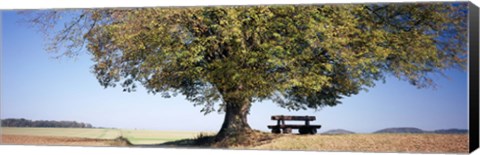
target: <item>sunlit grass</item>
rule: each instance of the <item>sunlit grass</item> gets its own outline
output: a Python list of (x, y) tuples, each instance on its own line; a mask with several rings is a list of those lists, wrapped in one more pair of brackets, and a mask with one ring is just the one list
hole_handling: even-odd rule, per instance
[(136, 144), (156, 144), (183, 139), (187, 139), (194, 138), (202, 132), (178, 131), (167, 131), (145, 130), (132, 130), (110, 129), (96, 129), (74, 128), (22, 128), (2, 127), (2, 134), (11, 135), (19, 135), (42, 136), (69, 137), (89, 138), (100, 139), (114, 139), (121, 136), (127, 138), (131, 143)]
[[(245, 149), (289, 150), (333, 151), (360, 152), (407, 152), (430, 153), (464, 153), (468, 152), (468, 134), (356, 134), (334, 135), (304, 135), (288, 134), (286, 135), (280, 135), (276, 136), (271, 140), (255, 143), (251, 143), (254, 145), (236, 146), (232, 148)], [(201, 139), (215, 135), (215, 132), (166, 131), (144, 130), (97, 129), (61, 128), (10, 128), (6, 127), (1, 130), (4, 135), (46, 136), (63, 137), (74, 137), (100, 139), (110, 139), (112, 140), (121, 136), (128, 139), (128, 141), (134, 145), (153, 145), (168, 142), (176, 142), (176, 141)], [(265, 135), (270, 133), (261, 133)], [(174, 146), (178, 143), (172, 143)]]
[(47, 136), (70, 137), (88, 138), (107, 139), (113, 139), (119, 136), (119, 132), (115, 132), (115, 130), (111, 129), (97, 129), (75, 128), (20, 128), (2, 127), (2, 134), (13, 135), (22, 135), (43, 136)]
[(360, 152), (432, 152), (430, 153), (439, 152), (462, 153), (468, 152), (468, 134), (347, 134), (345, 135), (287, 135), (274, 140), (270, 143), (253, 147), (253, 149), (284, 150), (301, 150), (324, 151), (345, 151), (349, 152), (353, 151)]
[(122, 134), (122, 136), (128, 139), (131, 143), (136, 144), (158, 144), (166, 142), (179, 140), (184, 139), (188, 139), (195, 138), (198, 134), (199, 136), (200, 132), (182, 131), (166, 131), (144, 130), (121, 130)]

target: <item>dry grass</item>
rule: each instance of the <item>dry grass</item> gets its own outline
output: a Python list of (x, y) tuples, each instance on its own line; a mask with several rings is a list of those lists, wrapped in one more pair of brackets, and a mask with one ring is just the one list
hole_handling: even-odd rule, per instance
[(125, 139), (119, 138), (111, 140), (101, 139), (82, 138), (68, 137), (43, 136), (36, 136), (14, 135), (2, 135), (1, 137), (2, 139), (1, 144), (27, 145), (51, 145), (74, 146), (128, 146), (130, 145), (128, 141), (125, 141)]
[[(356, 152), (399, 152), (422, 153), (468, 153), (468, 134), (358, 134), (336, 135), (314, 135), (274, 134), (258, 131), (254, 131), (245, 135), (240, 135), (218, 142), (214, 141), (215, 133), (200, 133), (190, 132), (130, 130), (96, 129), (34, 129), (36, 128), (24, 129), (3, 128), (2, 144), (43, 145), (64, 145), (87, 146), (140, 146), (163, 147), (194, 147), (248, 149), (287, 150), (333, 151)], [(120, 136), (125, 138), (115, 138)], [(131, 141), (134, 145), (129, 145)]]
[(2, 134), (8, 135), (31, 136), (61, 137), (72, 138), (82, 138), (99, 139), (112, 140), (118, 137), (123, 137), (127, 139), (135, 145), (148, 145), (159, 144), (167, 142), (172, 141), (190, 138), (194, 138), (199, 132), (180, 131), (166, 131), (144, 130), (134, 130), (112, 129), (102, 129), (80, 128), (23, 128), (5, 127), (0, 128)]
[(279, 134), (274, 134), (263, 132), (257, 130), (253, 130), (242, 134), (232, 135), (227, 139), (219, 141), (215, 141), (216, 135), (213, 133), (201, 133), (194, 138), (190, 139), (185, 139), (174, 141), (172, 141), (157, 145), (158, 146), (181, 147), (192, 147), (215, 148), (237, 148), (246, 147), (246, 148), (263, 145), (270, 143), (273, 139), (283, 136)]
[(119, 130), (121, 131), (121, 135), (126, 138), (131, 142), (136, 145), (149, 145), (165, 143), (166, 142), (192, 138), (193, 138), (200, 133), (199, 132), (179, 131), (165, 131), (145, 130)]
[(60, 137), (84, 138), (99, 139), (113, 139), (117, 137), (121, 136), (121, 134), (120, 130), (114, 129), (103, 129), (81, 128), (26, 128), (6, 127), (2, 127), (1, 130), (2, 134), (11, 135), (37, 136)]
[(422, 153), (468, 153), (468, 134), (351, 134), (349, 135), (288, 135), (275, 139), (269, 143), (252, 147), (236, 147), (243, 149), (257, 149), (280, 150), (301, 150), (324, 151), (342, 151), (365, 152), (399, 152)]
[(221, 141), (217, 141), (210, 144), (211, 147), (222, 148), (227, 148), (248, 147), (252, 147), (267, 144), (271, 142), (273, 140), (282, 136), (281, 134), (273, 134), (264, 132), (257, 130), (253, 130), (251, 131), (243, 134), (237, 135), (233, 135), (227, 139), (225, 139)]

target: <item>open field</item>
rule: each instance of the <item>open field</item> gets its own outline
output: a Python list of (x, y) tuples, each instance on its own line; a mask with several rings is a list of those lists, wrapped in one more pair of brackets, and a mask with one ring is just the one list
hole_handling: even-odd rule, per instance
[(245, 148), (243, 149), (257, 149), (280, 150), (300, 150), (323, 151), (374, 152), (399, 152), (422, 153), (448, 153), (468, 153), (468, 134), (349, 134), (347, 135), (288, 135), (272, 140), (272, 142), (263, 145)]
[(112, 129), (99, 129), (77, 128), (22, 128), (6, 127), (2, 127), (1, 130), (2, 134), (7, 135), (18, 135), (39, 136), (43, 136), (66, 137), (89, 138), (96, 139), (113, 139), (118, 137), (121, 135), (120, 130)]
[(7, 144), (30, 145), (57, 145), (80, 146), (126, 146), (119, 143), (116, 143), (115, 140), (111, 139), (94, 139), (88, 138), (66, 137), (44, 136), (38, 136), (18, 135), (2, 135), (2, 144)]
[(120, 130), (121, 133), (123, 137), (127, 138), (132, 144), (160, 144), (166, 142), (179, 140), (184, 139), (189, 139), (194, 138), (200, 134), (200, 132), (177, 131), (166, 131), (144, 130)]
[[(425, 153), (468, 153), (468, 134), (357, 134), (335, 135), (304, 135), (288, 134), (275, 136), (276, 138), (266, 143), (260, 143), (255, 146), (249, 146), (233, 147), (236, 149), (299, 150), (322, 151), (384, 152), (402, 152)], [(95, 129), (48, 128), (2, 128), (2, 144), (26, 144), (49, 145), (70, 145), (93, 146), (127, 146), (123, 142), (116, 139), (120, 136), (127, 138), (131, 143), (130, 147), (141, 146), (161, 147), (165, 145), (152, 145), (181, 140), (198, 138), (199, 132), (164, 131), (142, 130)], [(173, 146), (184, 147), (184, 146), (173, 143)], [(213, 133), (204, 133), (203, 134), (213, 135)]]
[[(52, 137), (83, 138), (95, 139), (112, 140), (116, 138), (121, 136), (127, 138), (131, 143), (136, 145), (153, 144), (158, 144), (170, 141), (173, 141), (182, 139), (193, 138), (201, 132), (175, 131), (165, 131), (143, 130), (131, 130), (109, 129), (98, 129), (76, 128), (18, 128), (4, 127), (1, 128), (2, 136), (6, 135), (19, 136), (33, 136)], [(8, 141), (2, 141), (2, 143), (6, 143)]]

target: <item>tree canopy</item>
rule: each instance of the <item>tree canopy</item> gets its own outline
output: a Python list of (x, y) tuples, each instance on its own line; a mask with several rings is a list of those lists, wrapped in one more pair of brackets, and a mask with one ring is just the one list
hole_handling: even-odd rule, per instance
[[(94, 62), (93, 71), (102, 86), (107, 87), (119, 85), (129, 92), (134, 91), (138, 84), (143, 85), (150, 93), (159, 93), (166, 97), (172, 95), (181, 94), (197, 105), (204, 105), (203, 112), (208, 113), (218, 109), (228, 111), (228, 105), (240, 105), (241, 113), (247, 113), (251, 102), (270, 100), (287, 109), (294, 110), (338, 105), (342, 97), (353, 95), (374, 86), (376, 81), (382, 80), (391, 75), (421, 88), (431, 86), (433, 82), (428, 73), (441, 73), (448, 68), (465, 66), (467, 35), (466, 3), (416, 3), (414, 4), (368, 4), (310, 5), (234, 6), (157, 8), (58, 10), (40, 11), (30, 15), (30, 21), (52, 36), (50, 49), (68, 55), (76, 55), (79, 48), (86, 47)], [(49, 28), (59, 23), (66, 25), (54, 34)], [(67, 20), (57, 18), (69, 13)]]

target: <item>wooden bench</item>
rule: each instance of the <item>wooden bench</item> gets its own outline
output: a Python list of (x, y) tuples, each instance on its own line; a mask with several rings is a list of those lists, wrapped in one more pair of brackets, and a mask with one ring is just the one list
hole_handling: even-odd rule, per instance
[[(290, 116), (279, 115), (275, 116), (272, 116), (271, 119), (273, 120), (277, 120), (277, 125), (268, 125), (268, 129), (272, 129), (272, 133), (280, 134), (282, 130), (282, 133), (291, 133), (293, 128), (294, 129), (299, 129), (299, 133), (302, 134), (316, 134), (318, 128), (321, 128), (321, 125), (311, 125), (309, 121), (313, 121), (317, 118), (314, 116)], [(287, 125), (286, 126), (285, 121), (305, 121), (305, 125)]]

